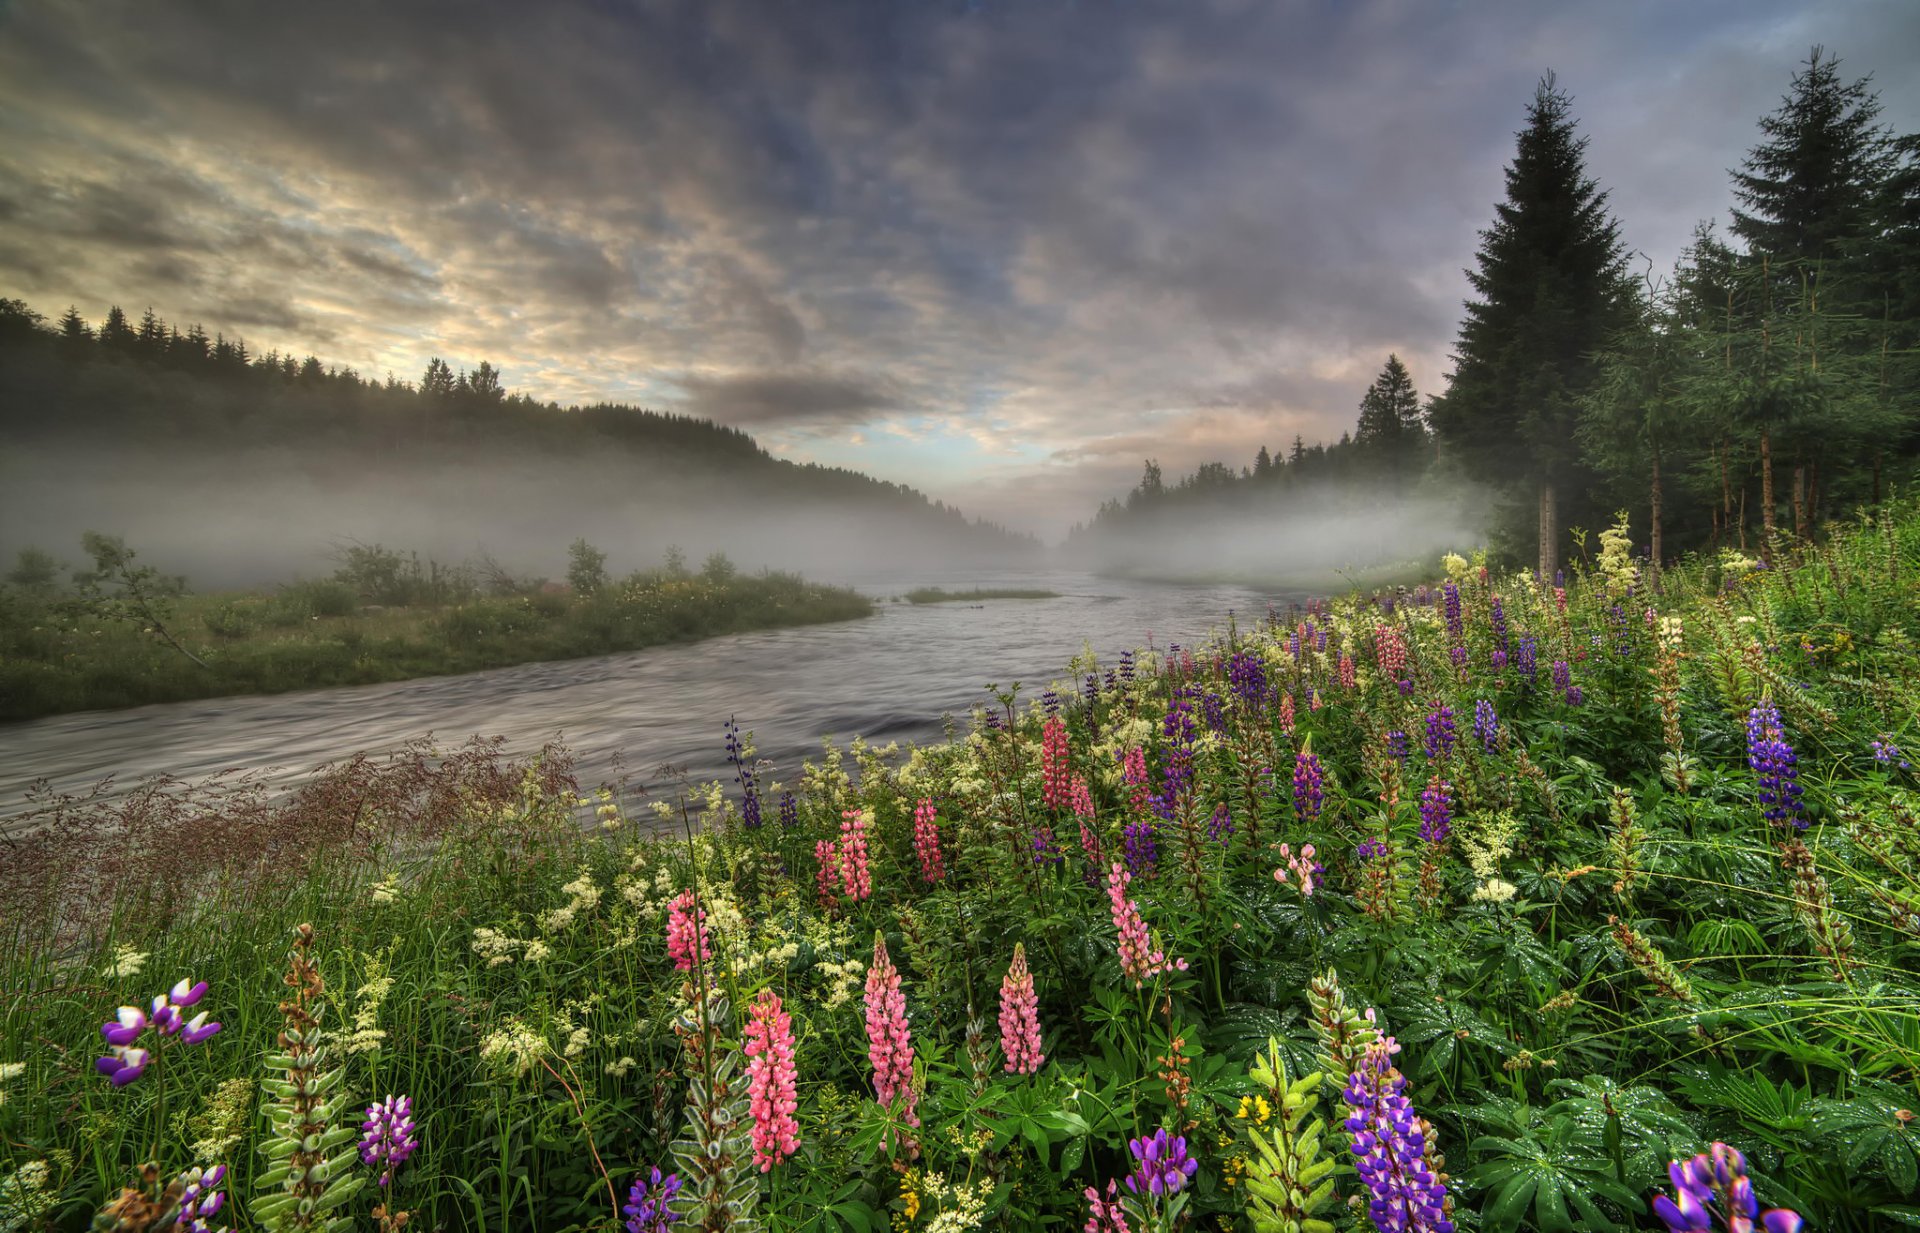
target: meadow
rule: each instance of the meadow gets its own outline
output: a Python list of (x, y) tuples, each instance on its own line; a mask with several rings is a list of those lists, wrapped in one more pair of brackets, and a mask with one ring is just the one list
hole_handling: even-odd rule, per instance
[(1321, 602), (1158, 655), (1081, 663), (1049, 690), (1006, 686), (947, 743), (909, 750), (829, 746), (790, 783), (763, 782), (748, 733), (714, 722), (737, 776), (638, 811), (576, 786), (560, 749), (517, 765), (486, 745), (354, 760), (280, 802), (241, 784), (42, 802), (38, 832), (8, 839), (0, 886), (0, 1229), (800, 1230), (1377, 1230), (1882, 1229), (1920, 1225), (1920, 790), (1909, 755), (1920, 696), (1920, 510), (1909, 504), (1755, 560), (1729, 553), (1650, 576), (1617, 527), (1565, 579), (1507, 576), (1454, 556), (1436, 585)]

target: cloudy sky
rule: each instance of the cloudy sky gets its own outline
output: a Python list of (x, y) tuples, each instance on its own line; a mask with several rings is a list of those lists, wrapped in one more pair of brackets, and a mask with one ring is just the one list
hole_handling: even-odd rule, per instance
[(503, 367), (509, 386), (563, 402), (615, 398), (743, 425), (781, 455), (858, 467), (1049, 536), (1132, 484), (1147, 454), (1175, 473), (1209, 459), (1246, 463), (1259, 445), (1337, 437), (1388, 351), (1406, 358), (1423, 392), (1441, 385), (1471, 256), (1536, 79), (1550, 69), (1569, 92), (1629, 245), (1667, 266), (1697, 219), (1723, 214), (1733, 166), (1815, 41), (1876, 82), (1893, 128), (1920, 130), (1920, 2), (1682, 2), (1114, 0), (670, 0), (249, 3), (0, 0), (0, 290), (55, 315), (71, 302), (96, 322), (111, 302), (377, 373), (416, 377), (430, 355)]

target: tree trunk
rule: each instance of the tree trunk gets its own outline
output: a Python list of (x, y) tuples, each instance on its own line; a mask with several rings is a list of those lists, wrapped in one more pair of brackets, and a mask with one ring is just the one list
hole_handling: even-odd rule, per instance
[(1650, 563), (1654, 586), (1657, 591), (1659, 572), (1663, 559), (1663, 496), (1660, 457), (1657, 450), (1652, 454), (1652, 466), (1650, 500)]
[(1762, 536), (1762, 550), (1763, 556), (1770, 551), (1775, 528), (1775, 494), (1773, 476), (1770, 431), (1763, 430), (1760, 437), (1761, 470)]
[(1792, 488), (1792, 498), (1795, 539), (1802, 540), (1807, 539), (1811, 531), (1808, 519), (1808, 484), (1805, 463), (1797, 461), (1793, 469)]
[(1882, 460), (1882, 451), (1876, 450), (1873, 457), (1872, 480), (1872, 495), (1871, 502), (1873, 506), (1878, 507), (1882, 500), (1881, 476)]
[[(1718, 528), (1723, 533), (1731, 522), (1733, 513), (1733, 503), (1728, 471), (1727, 454), (1730, 448), (1730, 443), (1723, 440), (1716, 446), (1715, 455), (1720, 475), (1722, 500)], [(1714, 545), (1718, 548), (1718, 534)]]
[(1747, 538), (1747, 490), (1746, 483), (1743, 479), (1743, 484), (1740, 495), (1738, 530), (1739, 550), (1743, 555), (1748, 549)]
[(1557, 492), (1552, 482), (1542, 484), (1540, 497), (1539, 550), (1539, 568), (1544, 584), (1551, 585), (1558, 568), (1557, 555)]

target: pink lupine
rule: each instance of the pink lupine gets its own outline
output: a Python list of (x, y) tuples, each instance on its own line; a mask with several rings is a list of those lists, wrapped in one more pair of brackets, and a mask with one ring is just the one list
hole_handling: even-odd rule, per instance
[(1117, 1182), (1109, 1179), (1104, 1197), (1099, 1190), (1091, 1186), (1085, 1188), (1084, 1195), (1089, 1205), (1089, 1214), (1082, 1233), (1132, 1233), (1119, 1195)]
[(1282, 843), (1278, 849), (1284, 865), (1274, 870), (1275, 880), (1286, 884), (1289, 880), (1289, 870), (1298, 880), (1298, 886), (1303, 897), (1311, 897), (1315, 890), (1317, 874), (1322, 870), (1315, 858), (1315, 846), (1310, 843), (1304, 845), (1297, 856), (1292, 853), (1290, 845)]
[(817, 895), (822, 906), (830, 908), (837, 904), (841, 882), (841, 864), (837, 845), (831, 840), (820, 840), (815, 843), (815, 853), (818, 866), (816, 877)]
[(1144, 749), (1140, 747), (1130, 747), (1121, 756), (1123, 781), (1131, 790), (1131, 805), (1136, 812), (1145, 810), (1150, 804), (1151, 793)]
[(1355, 661), (1350, 654), (1342, 654), (1339, 660), (1338, 670), (1340, 684), (1344, 689), (1351, 690), (1357, 688), (1357, 673)]
[(1557, 611), (1562, 615), (1566, 613), (1568, 604), (1566, 588), (1562, 585), (1553, 587)]
[(1407, 649), (1398, 628), (1385, 624), (1376, 625), (1375, 647), (1378, 666), (1390, 678), (1399, 680), (1405, 668), (1407, 660)]
[(750, 1006), (744, 1051), (750, 1060), (748, 1067), (749, 1108), (753, 1121), (752, 1139), (756, 1162), (763, 1173), (795, 1154), (799, 1146), (797, 1117), (796, 1070), (790, 1017), (774, 990), (765, 989)]
[(1005, 1056), (1005, 1069), (1008, 1073), (1033, 1074), (1044, 1061), (1037, 1015), (1037, 996), (1032, 975), (1027, 965), (1023, 944), (1016, 943), (1013, 960), (1001, 986), (999, 1019), (1002, 1049)]
[(1290, 735), (1294, 729), (1296, 716), (1296, 709), (1293, 694), (1289, 692), (1283, 696), (1280, 715), (1280, 724), (1282, 732)]
[(1058, 715), (1048, 716), (1043, 727), (1042, 754), (1042, 789), (1043, 801), (1047, 808), (1065, 812), (1070, 806), (1070, 752), (1068, 732), (1064, 722)]
[(914, 845), (924, 879), (930, 884), (944, 880), (945, 872), (934, 803), (930, 798), (919, 798), (914, 815)]
[(1185, 959), (1168, 960), (1163, 951), (1153, 947), (1151, 936), (1136, 902), (1127, 896), (1126, 889), (1132, 877), (1122, 863), (1115, 861), (1110, 866), (1108, 891), (1112, 918), (1118, 935), (1118, 949), (1123, 974), (1134, 981), (1137, 988), (1153, 977), (1166, 972), (1188, 970)]
[(1092, 820), (1095, 815), (1095, 808), (1089, 784), (1083, 776), (1074, 775), (1070, 785), (1070, 806), (1072, 814), (1084, 823)]
[(887, 1107), (900, 1100), (904, 1120), (913, 1127), (921, 1125), (915, 1111), (916, 1098), (913, 1087), (914, 1053), (899, 972), (891, 960), (882, 936), (876, 932), (873, 962), (866, 979), (864, 1004), (867, 1035), (877, 1101)]
[(676, 969), (686, 972), (705, 959), (710, 949), (704, 924), (706, 913), (697, 907), (697, 900), (693, 890), (682, 891), (670, 904), (667, 921), (667, 949)]
[(864, 810), (852, 809), (843, 812), (842, 835), (839, 851), (842, 885), (846, 894), (855, 901), (863, 901), (871, 897), (872, 887), (866, 831), (867, 819)]

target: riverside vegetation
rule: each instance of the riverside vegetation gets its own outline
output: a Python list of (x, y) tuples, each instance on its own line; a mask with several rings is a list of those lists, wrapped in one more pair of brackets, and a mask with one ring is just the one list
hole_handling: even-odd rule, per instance
[(118, 539), (90, 533), (84, 540), (94, 568), (76, 573), (76, 587), (63, 589), (51, 555), (26, 549), (0, 593), (0, 720), (195, 698), (400, 680), (533, 662), (607, 654), (729, 633), (857, 618), (872, 613), (872, 601), (848, 588), (812, 584), (790, 573), (740, 574), (724, 554), (713, 554), (696, 573), (674, 552), (660, 569), (608, 577), (604, 555), (581, 539), (572, 546), (566, 587), (514, 577), (495, 567), (449, 566), (375, 545), (349, 546), (332, 578), (291, 584), (271, 593), (185, 595), (184, 580), (161, 576)]
[(632, 817), (604, 790), (585, 828), (563, 751), (514, 766), (486, 746), (338, 766), (284, 802), (229, 783), (195, 794), (158, 784), (123, 800), (49, 799), (0, 864), (0, 1227), (555, 1230), (1378, 1230), (1883, 1229), (1920, 1223), (1920, 790), (1909, 755), (1920, 701), (1920, 509), (1909, 503), (1761, 561), (1730, 553), (1651, 576), (1614, 526), (1590, 566), (1539, 579), (1452, 557), (1439, 586), (1307, 605), (1197, 645), (1091, 664), (1039, 696), (1008, 686), (945, 743), (906, 751), (835, 746), (780, 784), (731, 722), (723, 732), (735, 777)]

